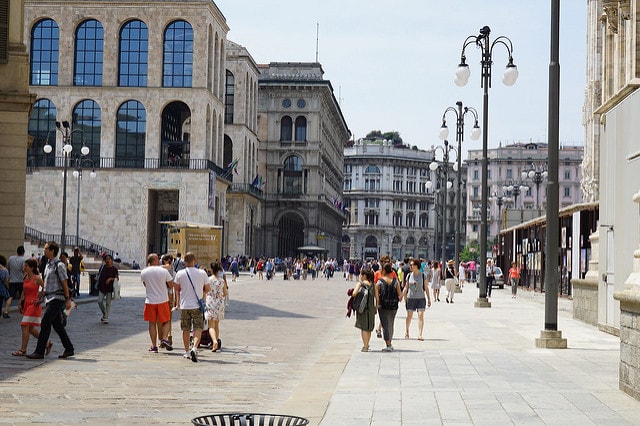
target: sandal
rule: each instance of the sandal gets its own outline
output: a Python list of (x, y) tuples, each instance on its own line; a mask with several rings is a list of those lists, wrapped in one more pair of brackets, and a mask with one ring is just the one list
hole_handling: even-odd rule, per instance
[(53, 342), (52, 341), (48, 341), (45, 351), (45, 355), (48, 355), (51, 351), (53, 344)]
[(418, 339), (419, 341), (423, 341), (424, 340), (422, 336), (421, 335)]
[(11, 355), (16, 356), (24, 356), (26, 355), (26, 351), (25, 351), (21, 349), (11, 353), (13, 354)]
[(406, 333), (404, 338), (407, 339), (409, 339), (409, 335), (410, 334)]
[(381, 330), (376, 330), (377, 339), (378, 338), (382, 338), (382, 335)]

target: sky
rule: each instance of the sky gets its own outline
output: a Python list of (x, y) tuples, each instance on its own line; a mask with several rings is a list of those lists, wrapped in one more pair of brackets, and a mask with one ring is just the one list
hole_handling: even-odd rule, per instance
[[(491, 41), (500, 36), (507, 36), (512, 42), (514, 63), (518, 66), (519, 76), (515, 86), (507, 87), (501, 81), (508, 58), (508, 51), (499, 44), (493, 50), (492, 82), (488, 98), (488, 147), (492, 148), (516, 142), (547, 142), (551, 2), (540, 0), (400, 0), (393, 2), (386, 0), (277, 0), (214, 0), (224, 15), (230, 28), (227, 38), (247, 48), (254, 60), (261, 65), (271, 62), (315, 62), (317, 57), (323, 68), (325, 79), (330, 80), (353, 138), (363, 138), (372, 130), (399, 132), (405, 143), (424, 149), (443, 144), (438, 137), (444, 111), (458, 101), (477, 110), (482, 125), (481, 51), (473, 43), (464, 51), (472, 74), (465, 88), (454, 85), (455, 70), (460, 61), (463, 43), (468, 36), (477, 36), (484, 25), (491, 28)], [(584, 138), (582, 123), (586, 68), (586, 2), (577, 0), (561, 1), (560, 32), (560, 145), (583, 145)], [(467, 114), (463, 150), (482, 148), (482, 139), (471, 141), (472, 118)], [(451, 139), (455, 139), (455, 113), (447, 116)]]

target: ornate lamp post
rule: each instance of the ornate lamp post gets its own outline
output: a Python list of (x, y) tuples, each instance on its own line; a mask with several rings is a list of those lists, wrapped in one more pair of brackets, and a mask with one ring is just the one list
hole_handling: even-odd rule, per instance
[(481, 88), (483, 88), (483, 144), (482, 167), (482, 194), (480, 252), (480, 294), (475, 306), (480, 307), (491, 307), (487, 299), (486, 272), (487, 246), (487, 216), (488, 196), (487, 192), (488, 162), (488, 90), (491, 84), (491, 67), (493, 63), (492, 55), (494, 47), (501, 45), (506, 48), (508, 55), (508, 61), (502, 82), (508, 86), (514, 85), (519, 73), (512, 57), (513, 48), (511, 40), (504, 36), (499, 36), (490, 42), (490, 28), (486, 26), (480, 29), (479, 35), (467, 37), (463, 44), (461, 55), (461, 61), (456, 71), (455, 85), (464, 86), (468, 81), (470, 74), (469, 66), (466, 62), (465, 49), (472, 44), (481, 49), (482, 53), (481, 65), (482, 69), (481, 76)]
[(538, 166), (531, 164), (531, 169), (527, 171), (523, 171), (521, 175), (523, 179), (530, 179), (536, 186), (536, 209), (540, 210), (539, 199), (539, 189), (540, 185), (543, 181), (547, 179), (548, 173), (544, 165)]
[(474, 124), (471, 134), (471, 139), (475, 140), (479, 139), (481, 132), (478, 122), (478, 115), (476, 110), (471, 107), (464, 107), (462, 102), (458, 101), (455, 108), (450, 106), (444, 111), (439, 136), (441, 140), (445, 140), (449, 133), (446, 123), (446, 114), (450, 112), (455, 113), (456, 121), (457, 161), (454, 165), (456, 168), (457, 174), (456, 213), (455, 238), (455, 254), (454, 259), (456, 271), (457, 270), (459, 262), (461, 221), (461, 196), (462, 190), (461, 186), (462, 182), (461, 174), (462, 170), (462, 164), (461, 147), (464, 135), (464, 118), (467, 113), (473, 114)]
[(517, 202), (518, 196), (522, 193), (528, 191), (529, 187), (522, 182), (515, 182), (511, 180), (507, 184), (502, 187), (503, 192), (509, 196), (513, 196), (514, 200), (514, 209), (518, 209)]
[[(456, 149), (454, 147), (450, 146), (448, 141), (444, 139), (444, 147), (440, 146), (434, 148), (434, 156), (436, 151), (439, 149), (443, 151), (442, 170), (444, 178), (443, 181), (443, 193), (442, 224), (443, 222), (442, 231), (442, 247), (441, 258), (444, 266), (446, 263), (446, 227), (447, 213), (446, 209), (447, 205), (447, 189), (451, 188), (454, 185), (448, 179), (449, 152)], [(429, 165), (430, 170), (434, 172), (438, 170), (441, 164), (435, 160)]]
[(501, 194), (494, 192), (492, 199), (493, 200), (495, 201), (497, 205), (499, 210), (498, 221), (498, 233), (501, 231), (502, 227), (502, 216), (501, 212), (503, 204), (505, 204), (509, 199), (508, 195), (506, 193), (503, 189), (503, 193)]
[[(66, 209), (67, 187), (67, 173), (70, 157), (73, 149), (72, 142), (72, 135), (77, 132), (83, 132), (80, 129), (72, 130), (68, 121), (64, 121), (60, 122), (56, 121), (56, 129), (52, 129), (51, 131), (56, 130), (62, 134), (63, 142), (62, 152), (63, 154), (63, 189), (62, 212), (61, 237), (61, 245), (60, 252), (65, 251), (66, 241)], [(53, 151), (53, 147), (49, 143), (48, 137), (47, 142), (43, 148), (44, 152), (48, 154)], [(80, 150), (82, 156), (85, 156), (89, 154), (89, 148), (83, 144)]]
[(72, 174), (77, 180), (77, 191), (76, 226), (76, 233), (75, 246), (78, 247), (79, 245), (79, 234), (80, 212), (80, 184), (82, 177), (83, 172), (82, 167), (85, 163), (91, 166), (92, 170), (91, 169), (90, 176), (93, 180), (96, 176), (94, 162), (90, 159), (79, 157), (75, 158), (75, 169)]

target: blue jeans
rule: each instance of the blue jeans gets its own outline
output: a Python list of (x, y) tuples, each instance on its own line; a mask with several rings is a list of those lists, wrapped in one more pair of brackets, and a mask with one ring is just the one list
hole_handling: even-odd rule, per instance
[(65, 300), (53, 299), (46, 305), (41, 322), (40, 329), (40, 333), (34, 353), (44, 355), (47, 343), (49, 339), (52, 327), (58, 335), (66, 352), (73, 352), (74, 348), (67, 334), (62, 322), (62, 312), (65, 307)]

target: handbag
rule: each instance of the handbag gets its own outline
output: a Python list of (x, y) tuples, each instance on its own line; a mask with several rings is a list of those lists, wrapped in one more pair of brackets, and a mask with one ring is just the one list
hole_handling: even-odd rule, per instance
[(199, 309), (203, 314), (206, 310), (206, 304), (204, 300), (198, 296), (192, 281), (188, 272), (185, 267), (185, 271), (191, 284), (198, 301), (199, 307)]
[(354, 296), (352, 304), (353, 308), (359, 313), (363, 313), (367, 309), (369, 288), (361, 284), (359, 292)]
[(114, 299), (119, 300), (121, 297), (120, 293), (121, 287), (118, 278), (114, 278), (113, 283), (113, 289)]

